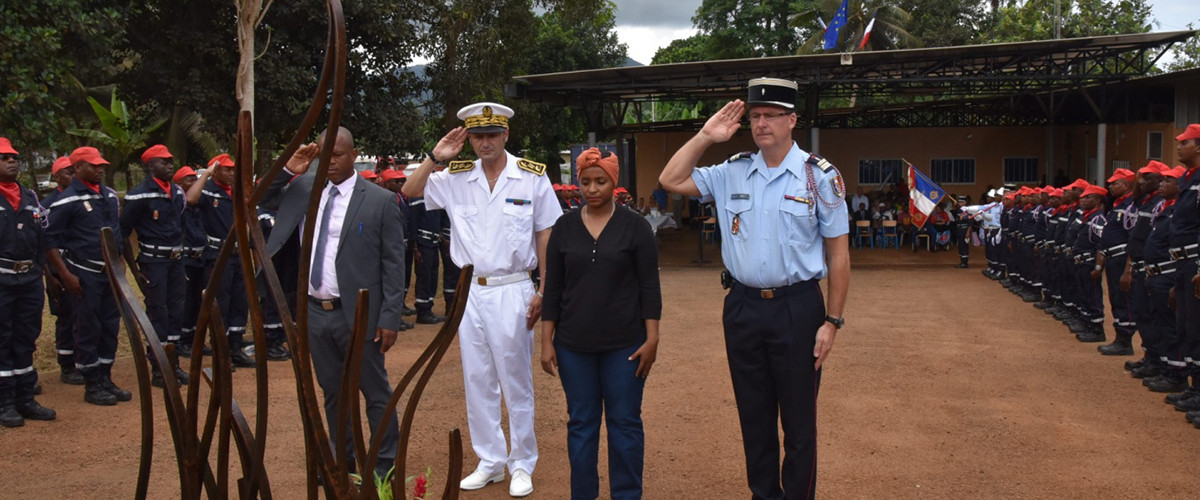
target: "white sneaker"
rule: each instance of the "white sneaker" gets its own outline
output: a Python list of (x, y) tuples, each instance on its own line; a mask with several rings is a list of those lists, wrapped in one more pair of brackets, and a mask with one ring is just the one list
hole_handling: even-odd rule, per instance
[(460, 489), (469, 491), (481, 489), (489, 484), (504, 481), (505, 475), (503, 470), (491, 475), (482, 469), (476, 469), (475, 471), (460, 481)]
[(531, 476), (522, 469), (517, 469), (512, 474), (509, 490), (510, 496), (515, 497), (523, 497), (532, 493), (533, 487)]

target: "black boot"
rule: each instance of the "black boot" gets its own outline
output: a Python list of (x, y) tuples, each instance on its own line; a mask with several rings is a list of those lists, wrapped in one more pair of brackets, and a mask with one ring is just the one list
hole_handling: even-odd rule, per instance
[(1157, 359), (1149, 358), (1148, 357), (1142, 365), (1130, 371), (1132, 378), (1145, 379), (1154, 378), (1160, 376), (1163, 372), (1163, 362)]
[(245, 353), (240, 344), (235, 346), (231, 342), (230, 349), (230, 358), (232, 366), (236, 368), (256, 368), (256, 364), (254, 359)]
[(417, 315), (416, 323), (421, 324), (437, 324), (443, 322), (446, 318), (442, 316), (436, 314), (431, 311), (422, 311)]
[(405, 316), (417, 315), (417, 310), (414, 309), (407, 306), (408, 305), (403, 305), (402, 310), (402, 315)]
[(1176, 370), (1172, 372), (1168, 372), (1159, 377), (1144, 380), (1144, 384), (1150, 391), (1164, 393), (1169, 393), (1182, 392), (1188, 388), (1186, 378), (1178, 374)]
[(124, 402), (132, 400), (132, 393), (116, 386), (111, 377), (112, 364), (103, 364), (99, 367), (102, 375), (102, 381), (103, 387), (119, 401)]
[(39, 404), (35, 399), (32, 384), (28, 384), (23, 390), (19, 388), (14, 392), (15, 398), (14, 398), (16, 410), (25, 420), (48, 421), (56, 419), (56, 412)]
[(266, 359), (269, 361), (286, 361), (291, 359), (291, 355), (288, 349), (284, 344), (284, 341), (275, 341), (270, 343), (269, 341), (266, 352)]
[(1200, 396), (1200, 389), (1193, 385), (1181, 393), (1168, 394), (1164, 399), (1167, 404), (1173, 405), (1180, 401), (1193, 398), (1193, 397)]
[(186, 359), (190, 359), (192, 354), (191, 341), (187, 342), (179, 342), (175, 344), (175, 353), (178, 358)]
[(85, 381), (83, 376), (80, 371), (71, 365), (70, 369), (64, 368), (60, 374), (60, 381), (65, 384), (70, 385), (85, 385)]
[(1084, 331), (1076, 335), (1077, 340), (1081, 342), (1090, 343), (1102, 342), (1106, 340), (1106, 337), (1102, 323), (1084, 322), (1085, 326)]
[(1149, 353), (1144, 352), (1143, 358), (1135, 361), (1131, 360), (1124, 363), (1124, 370), (1131, 371), (1139, 368), (1150, 362), (1151, 357)]
[(12, 389), (2, 389), (0, 392), (0, 426), (11, 428), (23, 426), (25, 422), (24, 419), (16, 409), (14, 402)]
[(960, 262), (957, 267), (957, 268), (964, 269), (969, 267), (968, 264), (968, 259), (966, 258), (960, 258)]
[(100, 371), (100, 366), (82, 369), (81, 371), (85, 379), (85, 389), (84, 398), (85, 402), (95, 405), (106, 406), (112, 406), (117, 404), (117, 398), (106, 389), (103, 382), (103, 375)]
[(1118, 332), (1116, 338), (1112, 343), (1097, 347), (1098, 351), (1103, 355), (1110, 356), (1126, 356), (1134, 354), (1131, 344), (1132, 335)]
[(448, 318), (452, 316), (452, 308), (455, 298), (455, 293), (445, 294), (444, 292), (445, 313), (445, 317)]

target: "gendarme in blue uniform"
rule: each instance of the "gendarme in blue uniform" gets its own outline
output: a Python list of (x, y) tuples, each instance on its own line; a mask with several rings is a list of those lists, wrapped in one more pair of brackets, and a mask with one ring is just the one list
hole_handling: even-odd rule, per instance
[(794, 143), (779, 167), (769, 169), (760, 154), (739, 155), (722, 164), (694, 170), (691, 178), (702, 195), (701, 202), (715, 201), (722, 238), (722, 259), (734, 278), (747, 286), (758, 288), (773, 288), (824, 277), (826, 273), (824, 239), (849, 234), (848, 213), (844, 206), (844, 189), (839, 172), (827, 162), (820, 162), (828, 168), (806, 162), (811, 157)]

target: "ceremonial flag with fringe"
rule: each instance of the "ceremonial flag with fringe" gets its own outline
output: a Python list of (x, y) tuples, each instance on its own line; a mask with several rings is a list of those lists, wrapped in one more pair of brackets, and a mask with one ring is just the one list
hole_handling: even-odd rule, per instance
[(907, 178), (910, 196), (910, 204), (909, 209), (913, 224), (919, 229), (923, 226), (932, 212), (945, 195), (945, 191), (907, 161), (903, 160), (908, 170)]

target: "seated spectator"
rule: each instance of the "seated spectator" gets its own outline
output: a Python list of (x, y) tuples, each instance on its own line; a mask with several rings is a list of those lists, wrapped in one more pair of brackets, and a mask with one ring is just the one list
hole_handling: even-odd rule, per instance
[(949, 245), (951, 241), (951, 225), (953, 221), (951, 216), (945, 209), (943, 204), (938, 204), (929, 218), (926, 224), (925, 231), (929, 234), (932, 246), (932, 251), (945, 250), (949, 250)]
[(876, 209), (872, 212), (871, 219), (872, 234), (875, 236), (877, 246), (882, 246), (883, 240), (883, 234), (882, 221), (895, 221), (895, 212), (889, 208), (887, 204), (881, 201), (877, 205)]
[(911, 214), (906, 210), (899, 210), (897, 213), (897, 229), (898, 241), (903, 241), (906, 234), (911, 242), (915, 239), (915, 227), (912, 222)]
[(851, 213), (851, 217), (854, 221), (865, 220), (871, 220), (871, 212), (867, 207), (865, 203), (860, 203), (855, 210)]
[(640, 214), (644, 216), (649, 214), (650, 208), (647, 202), (645, 197), (639, 197), (635, 210)]
[(867, 196), (863, 192), (863, 188), (860, 186), (856, 187), (855, 194), (850, 200), (849, 206), (855, 211), (861, 204), (864, 208), (870, 206), (870, 202)]

